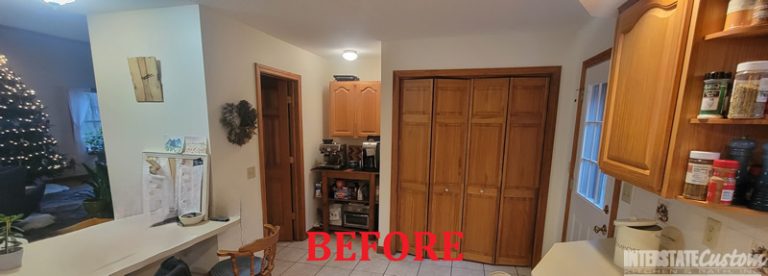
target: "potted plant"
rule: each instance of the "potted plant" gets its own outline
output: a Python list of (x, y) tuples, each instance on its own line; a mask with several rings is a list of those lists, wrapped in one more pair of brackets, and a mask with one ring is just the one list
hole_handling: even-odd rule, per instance
[(23, 249), (19, 240), (23, 238), (23, 230), (13, 225), (14, 222), (21, 219), (24, 215), (14, 215), (8, 216), (0, 214), (0, 239), (0, 270), (7, 270), (16, 268), (21, 266), (23, 253)]
[(94, 217), (112, 217), (112, 207), (111, 190), (108, 175), (107, 165), (101, 162), (96, 162), (94, 168), (82, 163), (90, 178), (88, 184), (93, 187), (94, 195), (92, 198), (87, 199), (83, 202), (83, 206), (90, 215)]

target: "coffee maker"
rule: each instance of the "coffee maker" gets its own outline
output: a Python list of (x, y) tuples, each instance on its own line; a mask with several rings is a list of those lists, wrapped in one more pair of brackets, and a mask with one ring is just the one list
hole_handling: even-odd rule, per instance
[(369, 136), (366, 140), (362, 145), (363, 152), (362, 165), (362, 169), (365, 171), (379, 171), (380, 165), (380, 136)]
[(324, 155), (324, 163), (319, 166), (319, 168), (332, 169), (340, 169), (344, 166), (345, 159), (342, 153), (345, 152), (345, 145), (335, 143), (332, 139), (323, 139), (323, 143), (319, 147), (320, 152)]

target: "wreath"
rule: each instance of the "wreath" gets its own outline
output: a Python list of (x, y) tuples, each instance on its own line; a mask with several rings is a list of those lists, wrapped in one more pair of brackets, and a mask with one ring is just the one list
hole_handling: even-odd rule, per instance
[(256, 132), (257, 126), (257, 111), (247, 100), (241, 100), (238, 104), (230, 103), (225, 104), (222, 109), (222, 116), (220, 120), (221, 124), (226, 128), (228, 141), (234, 144), (241, 146), (249, 142), (249, 141)]

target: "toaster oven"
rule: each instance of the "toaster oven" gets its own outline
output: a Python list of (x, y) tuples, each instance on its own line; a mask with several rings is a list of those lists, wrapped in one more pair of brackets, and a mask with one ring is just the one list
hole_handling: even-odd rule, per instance
[(343, 218), (343, 226), (346, 227), (354, 228), (369, 229), (369, 215), (365, 213), (348, 212), (344, 212), (342, 216)]

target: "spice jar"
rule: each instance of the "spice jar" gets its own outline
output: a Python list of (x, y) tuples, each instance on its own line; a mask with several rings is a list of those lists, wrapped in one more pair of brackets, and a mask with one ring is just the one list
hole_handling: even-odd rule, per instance
[(766, 102), (768, 102), (768, 61), (752, 61), (738, 64), (730, 100), (728, 115), (729, 118), (741, 119), (764, 118)]
[(755, 0), (730, 0), (728, 5), (726, 18), (725, 23), (724, 30), (740, 27), (748, 26), (752, 24), (752, 20), (753, 11)]
[(714, 161), (720, 158), (720, 153), (716, 152), (696, 151), (691, 151), (689, 155), (688, 164), (685, 181), (683, 196), (690, 199), (701, 200), (706, 200), (707, 192), (707, 185), (712, 173)]
[(752, 21), (752, 25), (763, 25), (768, 24), (768, 0), (756, 0), (756, 1), (753, 8)]
[(725, 105), (731, 81), (731, 73), (721, 72), (711, 72), (705, 74), (704, 87), (700, 111), (697, 118), (701, 119), (722, 118), (722, 114), (725, 109)]
[(734, 160), (724, 160), (715, 160), (713, 164), (713, 175), (710, 179), (708, 184), (707, 201), (708, 203), (730, 205), (732, 201), (735, 188), (735, 178), (736, 172), (739, 166), (738, 162)]

